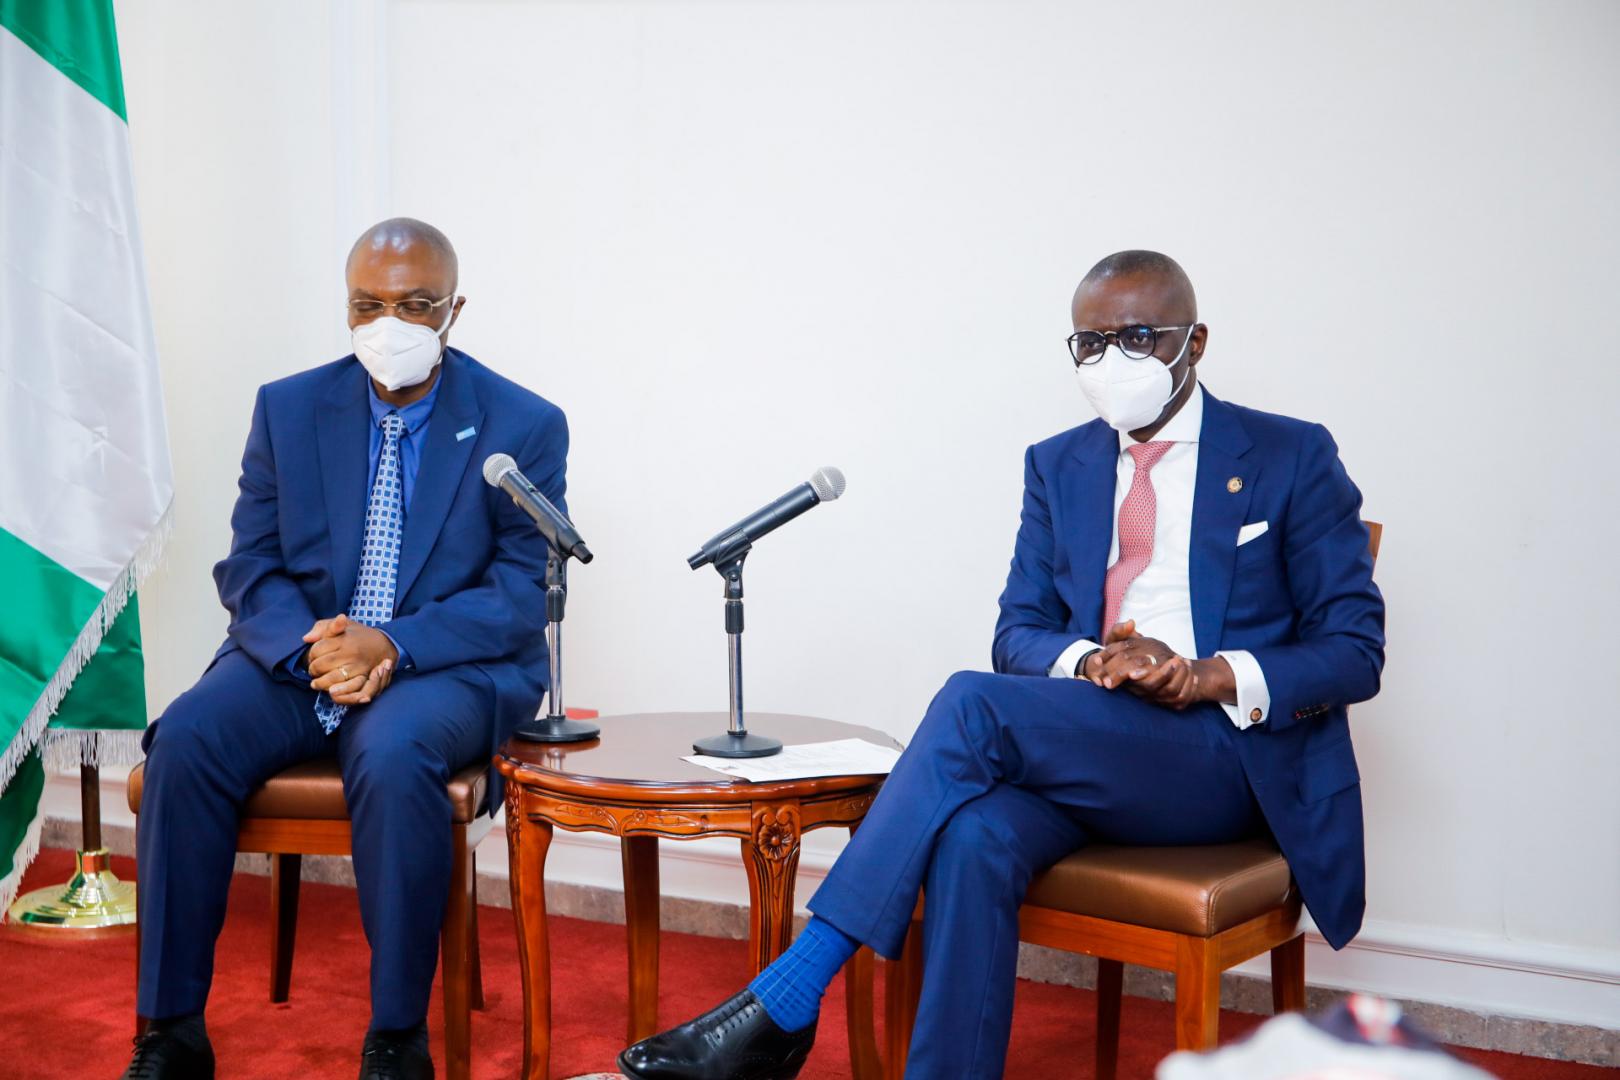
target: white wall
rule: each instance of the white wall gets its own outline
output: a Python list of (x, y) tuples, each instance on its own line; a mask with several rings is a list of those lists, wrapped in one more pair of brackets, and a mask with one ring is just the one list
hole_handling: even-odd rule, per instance
[(1200, 373), (1219, 396), (1327, 423), (1386, 535), (1377, 575), (1389, 602), (1390, 659), (1381, 698), (1354, 711), (1368, 817), (1369, 938), (1588, 969), (1611, 991), (1620, 978), (1620, 732), (1613, 703), (1619, 524), (1609, 470), (1619, 378), (1608, 339), (1616, 290), (1620, 9), (1610, 4), (984, 4), (404, 2), (237, 4), (149, 0), (119, 6), (130, 116), (177, 470), (179, 531), (166, 568), (143, 595), (153, 713), (194, 679), (225, 627), (207, 571), (228, 543), (227, 517), (255, 385), (345, 352), (339, 254), (366, 223), (399, 212), (438, 222), (459, 245), (468, 303), (453, 341), (565, 407), (574, 431), (569, 503), (599, 559), (572, 576), (568, 697), (612, 712), (725, 706), (719, 579), (682, 561), (709, 534), (828, 462), (850, 474), (849, 494), (762, 543), (749, 565), (748, 698), (752, 708), (830, 715), (906, 735), (951, 670), (983, 667), (1016, 522), (1024, 445), (1089, 418), (1062, 346), (1072, 285), (1102, 253), (1137, 245), (1174, 253), (1197, 282), (1212, 341)]

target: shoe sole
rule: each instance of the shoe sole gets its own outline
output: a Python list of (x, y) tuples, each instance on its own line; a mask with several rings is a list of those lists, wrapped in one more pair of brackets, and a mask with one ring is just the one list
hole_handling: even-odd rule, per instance
[[(805, 1063), (799, 1065), (786, 1070), (759, 1077), (758, 1080), (796, 1080)], [(636, 1071), (625, 1063), (624, 1057), (622, 1053), (617, 1059), (616, 1063), (622, 1075), (633, 1080), (650, 1080), (644, 1074)]]

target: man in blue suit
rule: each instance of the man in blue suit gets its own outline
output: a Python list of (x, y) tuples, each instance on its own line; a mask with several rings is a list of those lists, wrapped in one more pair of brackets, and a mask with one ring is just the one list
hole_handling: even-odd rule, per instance
[(994, 674), (958, 673), (937, 694), (881, 795), (810, 905), (815, 917), (790, 949), (741, 993), (698, 1019), (627, 1049), (619, 1064), (640, 1078), (784, 1078), (796, 1075), (813, 1041), (821, 993), (860, 943), (892, 959), (901, 947), (920, 890), (926, 890), (924, 987), (906, 1071), (909, 1078), (1000, 1077), (1010, 1029), (1020, 904), (1032, 875), (1087, 842), (1164, 845), (1228, 842), (1270, 830), (1280, 844), (1317, 926), (1335, 948), (1359, 930), (1364, 904), (1362, 808), (1345, 707), (1377, 693), (1383, 659), (1383, 603), (1374, 584), (1360, 498), (1323, 427), (1224, 403), (1200, 388), (1195, 373), (1208, 339), (1189, 279), (1175, 261), (1152, 251), (1110, 255), (1089, 272), (1074, 295), (1070, 348), (1082, 389), (1101, 417), (1028, 449), (1022, 517), (994, 641)]
[(212, 1078), (215, 1064), (202, 1019), (233, 863), (239, 807), (264, 779), (301, 760), (334, 755), (341, 767), (353, 831), (353, 858), (363, 925), (372, 953), (370, 1026), (362, 1053), (361, 1077), (431, 1078), (425, 1020), (451, 872), (450, 774), (493, 753), (516, 723), (535, 714), (546, 687), (543, 582), (547, 547), (528, 518), (480, 477), (479, 464), (491, 452), (507, 452), (553, 503), (563, 507), (568, 432), (561, 410), (445, 344), (461, 309), (456, 254), (440, 230), (411, 219), (392, 219), (366, 231), (346, 264), (354, 355), (264, 386), (258, 393), (243, 461), (230, 554), (214, 568), (221, 601), (231, 614), (228, 637), (197, 684), (174, 701), (147, 733), (145, 787), (138, 828), (142, 940), (137, 1011), (151, 1019), (125, 1077)]

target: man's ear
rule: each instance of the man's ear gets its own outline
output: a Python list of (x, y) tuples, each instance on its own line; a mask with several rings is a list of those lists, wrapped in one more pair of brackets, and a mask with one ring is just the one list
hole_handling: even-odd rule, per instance
[(452, 316), (443, 333), (447, 334), (451, 328), (453, 328), (459, 318), (460, 313), (466, 301), (465, 296), (459, 296), (454, 302), (452, 308)]
[(1188, 348), (1188, 367), (1196, 366), (1205, 350), (1208, 334), (1208, 327), (1200, 322), (1194, 326), (1190, 333), (1190, 342)]

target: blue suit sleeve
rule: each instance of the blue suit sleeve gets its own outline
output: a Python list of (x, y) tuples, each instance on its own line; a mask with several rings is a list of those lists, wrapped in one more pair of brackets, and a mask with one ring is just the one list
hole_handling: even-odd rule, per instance
[(268, 672), (285, 674), (287, 661), (295, 659), (304, 647), (302, 637), (316, 621), (303, 593), (286, 571), (280, 545), (278, 498), (272, 441), (266, 411), (264, 388), (259, 389), (242, 463), (238, 497), (231, 518), (233, 535), (229, 555), (214, 566), (214, 577), (221, 601), (230, 614), (229, 637)]
[[(477, 586), (431, 603), (379, 627), (395, 642), (403, 658), (408, 656), (415, 671), (428, 672), (459, 664), (495, 660), (512, 655), (545, 631), (544, 581), (548, 547), (532, 521), (507, 498), (496, 499), (495, 555)], [(566, 459), (569, 439), (566, 422), (560, 410), (547, 413), (515, 457), (519, 467), (554, 505), (566, 513)]]
[(1336, 444), (1324, 427), (1313, 426), (1308, 444), (1302, 449), (1284, 526), (1282, 555), (1297, 621), (1297, 642), (1249, 650), (1263, 671), (1273, 704), (1266, 728), (1281, 729), (1296, 723), (1295, 712), (1364, 702), (1378, 693), (1384, 658), (1384, 602), (1374, 580), (1368, 532), (1360, 517), (1362, 496), (1341, 465)]
[(1061, 653), (1082, 635), (1067, 630), (1071, 613), (1057, 591), (1053, 568), (1055, 540), (1044, 478), (1040, 475), (1032, 446), (1025, 454), (1025, 482), (1020, 524), (1007, 583), (999, 601), (1000, 609), (992, 651), (993, 668), (998, 673), (1046, 676)]

